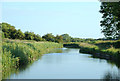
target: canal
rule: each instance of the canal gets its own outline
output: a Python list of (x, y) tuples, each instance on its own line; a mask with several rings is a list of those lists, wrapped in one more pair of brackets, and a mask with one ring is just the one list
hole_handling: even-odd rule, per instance
[(27, 67), (16, 72), (11, 74), (8, 78), (11, 79), (105, 79), (109, 76), (110, 76), (114, 78), (119, 77), (119, 75), (120, 69), (114, 64), (110, 63), (107, 61), (102, 59), (96, 58), (92, 58), (91, 55), (87, 54), (85, 54), (79, 53), (79, 49), (69, 48), (58, 48), (60, 49), (56, 49), (56, 51), (52, 53), (45, 54), (38, 60), (33, 63)]

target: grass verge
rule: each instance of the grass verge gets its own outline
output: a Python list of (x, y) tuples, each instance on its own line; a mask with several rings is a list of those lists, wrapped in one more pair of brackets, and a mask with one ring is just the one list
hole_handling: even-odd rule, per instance
[(106, 59), (110, 60), (114, 60), (120, 62), (120, 40), (115, 40), (117, 41), (94, 41), (94, 44), (93, 42), (91, 43), (92, 42), (88, 43), (79, 42), (75, 43), (67, 43), (62, 46), (66, 47), (79, 48), (80, 48), (80, 52), (83, 53), (91, 54), (95, 57)]
[(36, 41), (32, 42), (31, 41), (23, 42), (23, 41), (21, 42), (14, 40), (5, 39), (4, 41), (3, 39), (2, 46), (2, 69), (3, 73), (2, 71), (3, 77), (6, 71), (7, 72), (11, 71), (11, 69), (21, 67), (19, 66), (24, 66), (30, 63), (31, 62), (32, 62), (39, 59), (41, 55), (42, 55), (49, 52), (51, 50), (55, 48), (61, 48), (62, 46), (62, 44), (60, 44), (52, 42), (34, 42)]

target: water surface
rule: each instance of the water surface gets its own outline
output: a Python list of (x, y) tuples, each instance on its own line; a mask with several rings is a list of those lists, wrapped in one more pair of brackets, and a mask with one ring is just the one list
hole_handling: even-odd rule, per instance
[(62, 49), (57, 49), (55, 50), (60, 50), (63, 52), (61, 53), (53, 53), (45, 54), (37, 61), (36, 61), (31, 65), (25, 69), (21, 70), (16, 74), (16, 73), (13, 74), (8, 78), (13, 79), (102, 79), (106, 76), (110, 74), (112, 74), (119, 75), (119, 71), (120, 72), (117, 66), (113, 64), (113, 65), (108, 63), (106, 60), (104, 60), (93, 58), (89, 54), (85, 54), (79, 53), (79, 49), (67, 48), (60, 48)]

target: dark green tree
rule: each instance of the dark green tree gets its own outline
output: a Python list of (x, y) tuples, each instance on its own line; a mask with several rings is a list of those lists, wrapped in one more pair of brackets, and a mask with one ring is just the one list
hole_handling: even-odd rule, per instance
[(63, 41), (63, 37), (60, 35), (61, 36), (57, 35), (55, 38), (55, 42), (60, 43), (64, 42)]
[(4, 33), (5, 38), (10, 38), (9, 31), (9, 27), (10, 25), (6, 23), (2, 23), (2, 30)]
[(63, 37), (63, 41), (66, 42), (71, 42), (71, 36), (70, 36), (67, 34), (62, 34), (61, 36)]
[(3, 31), (2, 34), (2, 38), (5, 38), (4, 33)]
[(101, 8), (100, 13), (101, 13), (104, 15), (102, 16), (103, 20), (99, 23), (101, 23), (102, 31), (102, 32), (106, 38), (112, 39), (110, 38), (119, 39), (120, 39), (120, 2), (102, 2), (101, 4)]
[(34, 38), (34, 32), (30, 32), (27, 31), (23, 34), (25, 34), (25, 39), (28, 40), (33, 40)]
[(55, 42), (55, 37), (56, 36), (52, 35), (52, 33), (49, 33), (41, 37), (43, 38), (47, 41)]
[(42, 37), (38, 34), (36, 34), (38, 35), (34, 34), (34, 40), (38, 41), (42, 41)]
[(4, 34), (3, 37), (11, 39), (17, 39), (24, 40), (22, 39), (30, 40), (43, 41), (44, 41), (40, 35), (36, 34), (33, 33), (35, 32), (30, 32), (26, 31), (24, 34), (20, 29), (16, 30), (15, 27), (7, 23), (0, 23), (0, 28), (2, 31), (3, 32), (0, 34)]
[(83, 42), (83, 39), (77, 38), (71, 38), (71, 42)]
[(25, 34), (19, 29), (18, 28), (16, 38), (21, 40), (24, 39), (25, 39)]
[(14, 26), (9, 25), (11, 24), (6, 23), (2, 23), (2, 30), (4, 33), (5, 38), (15, 39), (16, 37), (17, 31)]
[(0, 23), (0, 31), (2, 31), (2, 23)]
[(17, 31), (14, 26), (11, 26), (9, 29), (9, 35), (10, 37), (8, 38), (13, 39), (17, 39), (16, 35), (17, 37)]

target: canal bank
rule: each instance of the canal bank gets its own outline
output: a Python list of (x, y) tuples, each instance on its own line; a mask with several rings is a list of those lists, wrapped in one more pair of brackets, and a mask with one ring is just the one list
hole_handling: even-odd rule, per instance
[(40, 57), (44, 54), (51, 52), (56, 48), (61, 48), (63, 47), (62, 44), (51, 42), (40, 42), (25, 40), (16, 40), (4, 39), (2, 43), (2, 77), (3, 79), (10, 75), (11, 75), (11, 71), (16, 70), (20, 68), (20, 67), (24, 67), (28, 65), (30, 63), (32, 63), (37, 60), (41, 58)]
[[(79, 53), (79, 49), (75, 48), (60, 48), (55, 50), (57, 51), (53, 53), (44, 54), (40, 59), (36, 61), (28, 67), (27, 66), (24, 70), (20, 70), (16, 73), (11, 74), (9, 78), (10, 79), (107, 79), (104, 77), (108, 76), (108, 74), (113, 77), (117, 77), (119, 72), (119, 68), (114, 64), (112, 64), (107, 61), (103, 59), (100, 59), (92, 58), (91, 55), (87, 54)], [(113, 73), (117, 74), (113, 76), (112, 73)]]
[(91, 44), (87, 43), (81, 43), (83, 42), (79, 43), (67, 43), (63, 45), (64, 47), (69, 48), (79, 48), (80, 49), (79, 52), (81, 53), (90, 54), (93, 56), (91, 57), (104, 59), (108, 60), (113, 61), (117, 63), (119, 63), (120, 61), (120, 46), (119, 48), (120, 41), (118, 41), (112, 42), (114, 41), (110, 42), (106, 42), (102, 41), (103, 42)]

